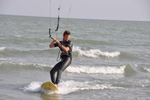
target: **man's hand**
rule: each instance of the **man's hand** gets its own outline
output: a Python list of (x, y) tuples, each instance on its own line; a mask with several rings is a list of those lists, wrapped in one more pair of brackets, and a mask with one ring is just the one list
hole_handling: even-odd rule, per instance
[(55, 47), (54, 45), (55, 41), (58, 45), (61, 45), (59, 41), (60, 40), (58, 40), (55, 38), (53, 38), (53, 40), (49, 46), (51, 48)]
[(61, 45), (59, 40), (58, 40), (55, 38), (53, 38), (53, 41), (57, 43), (59, 44), (57, 45)]

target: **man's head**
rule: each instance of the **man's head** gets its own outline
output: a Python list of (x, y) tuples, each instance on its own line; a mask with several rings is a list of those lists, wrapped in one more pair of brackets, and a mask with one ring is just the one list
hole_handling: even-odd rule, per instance
[(70, 40), (70, 35), (71, 35), (70, 31), (66, 30), (63, 34), (63, 40), (66, 41)]

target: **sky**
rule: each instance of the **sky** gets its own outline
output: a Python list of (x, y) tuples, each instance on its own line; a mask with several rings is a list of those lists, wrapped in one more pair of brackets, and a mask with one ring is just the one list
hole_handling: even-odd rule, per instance
[[(90, 19), (94, 19), (113, 20), (125, 20), (144, 21), (150, 21), (150, 0), (51, 0), (51, 7), (50, 5), (50, 0), (0, 0), (0, 14), (12, 15), (31, 16), (49, 17), (51, 16), (53, 17), (57, 17), (58, 15), (58, 7), (61, 6), (60, 15), (61, 17), (70, 18), (75, 18)], [(50, 15), (50, 11), (51, 11), (51, 15)], [(72, 8), (71, 9), (71, 10), (68, 9)], [(70, 14), (69, 12), (70, 10)]]

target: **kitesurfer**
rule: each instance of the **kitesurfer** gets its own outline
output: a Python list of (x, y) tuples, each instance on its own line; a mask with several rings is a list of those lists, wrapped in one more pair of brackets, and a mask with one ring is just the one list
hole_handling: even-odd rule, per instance
[(59, 47), (59, 48), (61, 52), (60, 56), (61, 60), (61, 61), (56, 64), (51, 70), (50, 73), (51, 81), (57, 86), (60, 81), (62, 72), (71, 64), (72, 58), (72, 49), (73, 45), (71, 41), (70, 40), (70, 35), (71, 35), (70, 31), (66, 30), (65, 32), (64, 30), (63, 37), (63, 41), (60, 41), (55, 38), (53, 38), (53, 40), (50, 44), (49, 46), (50, 48)]

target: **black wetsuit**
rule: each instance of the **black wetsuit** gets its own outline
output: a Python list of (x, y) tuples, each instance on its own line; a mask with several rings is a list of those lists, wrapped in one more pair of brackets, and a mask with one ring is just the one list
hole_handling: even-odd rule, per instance
[[(58, 84), (60, 81), (61, 75), (64, 70), (71, 64), (72, 58), (72, 49), (73, 45), (71, 41), (70, 40), (68, 41), (60, 41), (61, 45), (66, 46), (64, 47), (69, 47), (69, 51), (67, 52), (66, 52), (60, 48), (61, 52), (60, 58), (61, 56), (61, 61), (56, 64), (51, 70), (50, 73), (51, 79), (54, 84)], [(56, 43), (53, 45), (56, 47), (58, 47), (58, 44)]]

